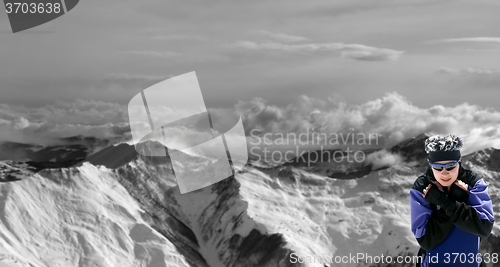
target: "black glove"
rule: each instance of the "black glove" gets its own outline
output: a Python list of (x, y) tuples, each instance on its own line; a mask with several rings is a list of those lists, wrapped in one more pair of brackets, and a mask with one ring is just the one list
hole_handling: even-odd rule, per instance
[(450, 188), (450, 190), (448, 196), (450, 200), (455, 200), (459, 202), (467, 203), (468, 199), (469, 196), (467, 191), (463, 189), (454, 183), (453, 183)]
[(425, 199), (430, 202), (443, 208), (447, 211), (449, 211), (454, 209), (456, 205), (456, 201), (455, 200), (451, 200), (442, 192), (434, 185), (428, 190), (425, 196)]

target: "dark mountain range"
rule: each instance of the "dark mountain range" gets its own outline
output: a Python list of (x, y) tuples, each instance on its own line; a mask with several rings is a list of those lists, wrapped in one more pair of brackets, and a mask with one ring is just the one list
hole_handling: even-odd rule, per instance
[[(110, 168), (117, 168), (126, 164), (139, 156), (134, 146), (123, 143), (116, 145), (109, 145), (102, 149), (98, 148), (110, 143), (110, 140), (91, 137), (73, 136), (60, 139), (67, 144), (47, 146), (9, 142), (0, 144), (0, 160), (24, 161), (38, 171), (47, 168), (60, 168), (73, 166), (85, 162), (89, 162), (95, 165), (100, 165)], [(270, 167), (264, 167), (255, 163), (248, 163), (254, 168), (270, 168), (275, 169), (284, 166), (290, 166), (306, 169), (313, 173), (323, 174), (331, 178), (342, 179), (354, 179), (362, 177), (374, 170), (370, 162), (357, 162), (352, 159), (353, 155), (338, 149), (332, 150), (319, 150), (306, 152), (282, 164)], [(419, 167), (427, 167), (427, 155), (423, 149), (425, 141), (430, 135), (423, 133), (415, 137), (405, 140), (386, 150), (393, 154), (399, 155), (408, 166)], [(500, 167), (497, 163), (500, 159), (500, 153), (498, 149), (491, 148), (463, 156), (464, 163), (468, 161), (483, 166), (488, 166), (489, 170), (498, 171)], [(154, 142), (146, 142), (141, 146), (147, 151), (154, 147), (164, 149), (162, 144)], [(148, 157), (147, 161), (169, 162), (168, 155), (167, 159), (160, 157)], [(380, 149), (367, 149), (362, 151), (366, 157), (373, 153), (380, 151)], [(378, 170), (386, 168), (390, 166), (380, 166)], [(91, 152), (98, 149), (95, 153)]]
[(97, 151), (110, 145), (111, 141), (107, 139), (100, 139), (95, 137), (74, 136), (70, 137), (67, 137), (56, 140), (51, 145), (46, 145), (30, 144), (14, 142), (6, 142), (0, 143), (0, 160), (28, 161), (39, 162), (45, 162), (60, 163), (70, 161), (81, 160), (85, 158), (89, 155)]
[[(306, 152), (282, 164), (275, 166), (263, 166), (253, 162), (249, 165), (259, 169), (276, 169), (289, 166), (306, 169), (311, 172), (325, 175), (331, 178), (342, 179), (353, 179), (360, 178), (365, 176), (375, 169), (369, 162), (359, 162), (351, 161), (347, 152), (338, 149), (332, 150), (318, 150)], [(427, 155), (424, 149), (425, 140), (431, 135), (423, 133), (415, 137), (407, 139), (387, 149), (389, 153), (400, 156), (402, 160), (401, 164), (408, 166), (420, 168), (425, 168), (428, 166)], [(500, 150), (493, 148), (489, 148), (466, 155), (464, 155), (462, 160), (465, 166), (470, 163), (482, 166), (487, 166), (488, 170), (499, 172), (500, 168)], [(367, 149), (362, 151), (366, 157), (376, 152), (380, 152), (382, 149)], [(376, 170), (382, 170), (391, 166), (386, 165), (376, 168)]]

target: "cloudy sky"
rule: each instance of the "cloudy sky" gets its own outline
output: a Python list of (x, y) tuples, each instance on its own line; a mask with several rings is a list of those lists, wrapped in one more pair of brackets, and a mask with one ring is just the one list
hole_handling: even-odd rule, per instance
[(336, 1), (317, 0), (305, 1), (219, 1), (209, 4), (205, 1), (176, 1), (84, 0), (65, 16), (28, 31), (12, 34), (6, 13), (0, 12), (0, 101), (0, 130), (4, 139), (31, 139), (43, 136), (81, 134), (104, 135), (123, 133), (127, 119), (126, 105), (131, 98), (143, 89), (164, 79), (196, 70), (206, 104), (210, 108), (235, 108), (245, 112), (245, 125), (271, 131), (297, 131), (321, 118), (322, 125), (330, 120), (331, 131), (351, 127), (361, 131), (378, 131), (397, 140), (425, 131), (445, 132), (484, 137), (473, 140), (496, 140), (500, 135), (496, 129), (500, 122), (497, 88), (500, 84), (500, 2), (491, 0), (451, 1), (436, 0)]

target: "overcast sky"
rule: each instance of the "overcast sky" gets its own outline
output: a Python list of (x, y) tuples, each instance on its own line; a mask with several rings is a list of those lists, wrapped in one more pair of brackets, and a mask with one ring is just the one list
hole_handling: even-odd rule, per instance
[[(135, 94), (151, 85), (169, 77), (196, 71), (207, 107), (230, 108), (240, 103), (263, 103), (284, 110), (291, 103), (300, 103), (302, 94), (312, 101), (324, 101), (361, 109), (374, 103), (403, 103), (411, 107), (428, 111), (440, 106), (456, 110), (460, 106), (492, 115), (489, 124), (499, 123), (498, 90), (500, 79), (500, 2), (492, 0), (450, 1), (438, 0), (332, 1), (322, 0), (300, 1), (177, 1), (83, 0), (66, 15), (28, 31), (12, 34), (6, 13), (0, 11), (0, 103), (4, 103), (0, 123), (24, 126), (23, 121), (11, 122), (19, 115), (32, 123), (50, 121), (51, 112), (35, 115), (41, 106), (54, 105), (43, 110), (65, 110), (68, 123), (91, 124), (115, 123), (126, 120), (126, 111), (121, 110)], [(85, 110), (95, 108), (90, 114), (78, 116), (76, 110)], [(95, 115), (103, 107), (109, 111), (110, 116)], [(63, 108), (60, 102), (72, 101)]]
[(0, 73), (1, 103), (45, 104), (49, 101), (81, 98), (125, 103), (140, 90), (164, 78), (193, 71), (197, 72), (206, 100), (210, 106), (233, 106), (235, 100), (249, 100), (257, 96), (277, 104), (287, 104), (301, 94), (321, 98), (330, 96), (341, 97), (349, 103), (358, 104), (382, 96), (384, 92), (396, 91), (420, 107), (428, 107), (438, 104), (450, 106), (466, 102), (497, 109), (495, 90), (500, 82), (500, 5), (497, 1), (394, 1), (217, 1), (209, 4), (205, 1), (108, 1), (84, 0), (65, 16), (23, 33), (11, 34), (6, 13), (0, 13), (0, 56), (1, 60)]

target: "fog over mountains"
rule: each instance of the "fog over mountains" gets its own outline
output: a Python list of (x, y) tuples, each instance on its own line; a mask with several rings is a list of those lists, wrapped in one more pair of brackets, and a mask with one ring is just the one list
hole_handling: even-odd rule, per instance
[[(213, 185), (187, 194), (180, 194), (169, 158), (140, 157), (132, 146), (125, 143), (110, 145), (109, 141), (97, 139), (70, 138), (67, 144), (42, 147), (18, 143), (3, 143), (1, 147), (0, 182), (0, 267), (22, 266), (39, 267), (72, 266), (145, 266), (149, 267), (184, 266), (194, 267), (251, 266), (391, 266), (385, 263), (370, 262), (367, 257), (385, 256), (396, 261), (396, 257), (415, 255), (418, 245), (410, 230), (409, 191), (414, 181), (426, 168), (423, 142), (427, 136), (422, 134), (385, 149), (365, 151), (367, 161), (359, 163), (336, 162), (327, 157), (320, 161), (311, 159), (312, 152), (277, 166), (268, 166), (259, 162), (249, 162), (242, 172)], [(500, 149), (488, 148), (464, 156), (464, 165), (478, 173), (488, 183), (495, 214), (500, 213)], [(495, 223), (492, 235), (482, 242), (482, 252), (500, 252), (500, 227)], [(358, 255), (365, 257), (356, 262), (343, 263), (327, 262), (327, 257)], [(210, 163), (208, 159), (188, 156), (184, 167), (191, 168)], [(395, 263), (392, 266), (415, 266)]]

